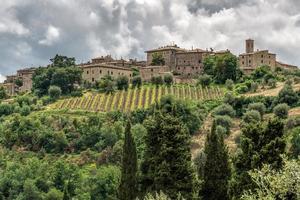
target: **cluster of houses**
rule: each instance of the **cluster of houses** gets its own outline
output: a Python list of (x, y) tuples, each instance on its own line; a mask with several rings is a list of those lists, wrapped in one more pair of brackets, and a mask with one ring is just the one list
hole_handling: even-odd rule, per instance
[[(172, 73), (177, 81), (178, 82), (191, 79), (202, 73), (203, 67), (203, 62), (206, 57), (212, 55), (222, 55), (232, 53), (228, 50), (216, 51), (212, 49), (208, 50), (198, 49), (191, 49), (189, 50), (181, 48), (174, 44), (146, 51), (147, 57), (147, 61), (138, 61), (134, 59), (127, 60), (121, 59), (117, 60), (112, 58), (110, 55), (93, 58), (91, 61), (77, 65), (79, 67), (83, 69), (82, 80), (88, 82), (95, 83), (105, 76), (109, 75), (115, 78), (119, 76), (127, 76), (130, 80), (133, 76), (133, 70), (134, 68), (138, 70), (143, 81), (149, 81), (154, 76), (161, 76)], [(239, 66), (246, 74), (250, 73), (259, 66), (263, 65), (267, 65), (274, 69), (278, 67), (285, 69), (292, 70), (298, 69), (298, 67), (296, 66), (285, 64), (276, 60), (276, 54), (271, 53), (267, 50), (258, 50), (254, 51), (254, 40), (248, 39), (246, 42), (246, 52), (239, 55)], [(19, 92), (29, 92), (32, 88), (32, 77), (36, 68), (28, 68), (24, 69), (18, 70), (16, 75), (7, 76), (6, 79), (2, 85), (6, 90), (9, 95), (14, 95)], [(164, 65), (154, 66), (152, 61), (155, 54), (158, 54), (162, 56), (164, 60)], [(17, 84), (19, 79), (22, 84)]]

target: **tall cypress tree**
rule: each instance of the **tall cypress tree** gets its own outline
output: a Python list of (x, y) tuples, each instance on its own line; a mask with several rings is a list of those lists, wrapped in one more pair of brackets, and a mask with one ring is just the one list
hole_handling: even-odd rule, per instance
[(207, 158), (204, 167), (204, 177), (203, 175), (204, 182), (202, 190), (200, 192), (205, 200), (212, 200), (221, 199), (225, 200), (229, 199), (227, 194), (228, 188), (228, 182), (230, 177), (231, 171), (228, 159), (228, 151), (226, 146), (224, 143), (223, 135), (218, 135), (216, 132), (216, 124), (214, 121), (212, 126), (211, 133), (207, 137), (204, 152)]
[(230, 182), (230, 194), (233, 199), (240, 199), (240, 197), (245, 190), (254, 189), (255, 185), (252, 181), (248, 171), (255, 169), (260, 169), (264, 164), (268, 164), (274, 169), (280, 169), (283, 164), (281, 154), (284, 153), (285, 147), (285, 140), (283, 139), (284, 131), (284, 124), (279, 118), (275, 118), (270, 120), (265, 124), (250, 124), (242, 130), (241, 145), (241, 153), (238, 154), (234, 162), (235, 172), (231, 181)]
[(192, 199), (193, 193), (194, 176), (191, 164), (190, 143), (190, 135), (186, 127), (179, 118), (167, 113), (155, 112), (154, 116), (145, 122), (145, 126), (148, 132), (146, 139), (146, 144), (145, 159), (142, 164), (141, 168), (142, 174), (142, 188), (144, 193), (158, 191), (162, 191), (168, 195), (172, 199), (176, 199), (179, 192), (186, 200)]
[(133, 200), (136, 198), (137, 194), (137, 154), (134, 139), (131, 133), (131, 125), (130, 121), (128, 121), (126, 126), (125, 133), (125, 139), (123, 149), (122, 169), (121, 182), (119, 188), (119, 199), (122, 200)]

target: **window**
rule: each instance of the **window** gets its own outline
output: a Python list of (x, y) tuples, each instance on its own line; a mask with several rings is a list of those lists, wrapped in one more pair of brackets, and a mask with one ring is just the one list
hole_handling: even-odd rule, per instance
[(244, 59), (244, 56), (242, 56), (242, 59)]
[(263, 58), (263, 55), (261, 55), (261, 58)]
[(85, 71), (87, 72), (88, 75), (89, 73), (89, 71)]
[(249, 60), (249, 63), (251, 63), (251, 60)]
[(178, 70), (180, 70), (180, 67), (178, 67)]
[(102, 74), (102, 70), (100, 70), (100, 74)]
[(202, 61), (200, 60), (198, 61), (199, 65)]
[(92, 78), (92, 82), (94, 82), (94, 78)]
[(261, 60), (261, 63), (263, 63), (263, 60)]
[(128, 75), (131, 77), (132, 75), (133, 74)]
[(194, 67), (191, 68), (194, 70)]
[(111, 71), (112, 76), (113, 75), (113, 71)]
[(242, 61), (242, 64), (244, 64), (244, 61)]
[(110, 74), (110, 71), (108, 71), (108, 74)]
[(153, 69), (151, 69), (151, 72), (153, 72)]

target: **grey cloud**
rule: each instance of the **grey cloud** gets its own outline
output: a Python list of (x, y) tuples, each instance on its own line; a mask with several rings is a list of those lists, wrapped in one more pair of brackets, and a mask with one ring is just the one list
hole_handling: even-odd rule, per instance
[[(49, 63), (49, 59), (57, 53), (76, 57), (78, 62), (89, 60), (93, 56), (109, 53), (113, 56), (118, 57), (145, 59), (144, 50), (169, 43), (173, 41), (186, 48), (194, 47), (205, 48), (212, 47), (218, 49), (230, 48), (236, 54), (244, 51), (244, 38), (253, 37), (256, 41), (257, 48), (268, 48), (279, 55), (281, 60), (295, 64), (300, 64), (300, 58), (293, 52), (299, 52), (300, 35), (299, 16), (300, 4), (298, 0), (279, 0), (275, 2), (271, 0), (153, 0), (76, 0), (72, 1), (64, 0), (3, 0), (5, 9), (0, 9), (0, 18), (9, 19), (15, 26), (13, 31), (0, 32), (0, 73), (5, 75), (15, 72), (16, 69), (28, 66), (37, 66)], [(47, 46), (38, 42), (45, 39), (45, 34), (49, 26), (53, 26), (59, 29), (59, 38)], [(19, 29), (19, 34), (15, 31)]]

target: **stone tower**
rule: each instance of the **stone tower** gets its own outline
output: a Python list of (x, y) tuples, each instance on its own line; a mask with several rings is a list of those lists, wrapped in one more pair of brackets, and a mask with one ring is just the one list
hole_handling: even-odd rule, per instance
[(254, 51), (254, 40), (250, 39), (247, 39), (246, 42), (246, 53), (253, 53)]

